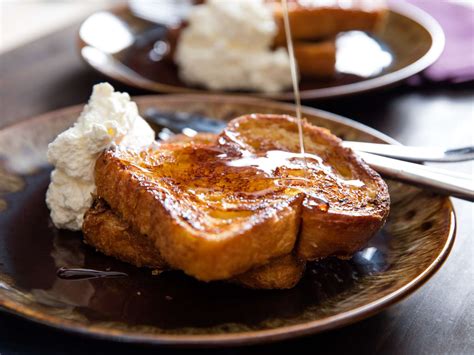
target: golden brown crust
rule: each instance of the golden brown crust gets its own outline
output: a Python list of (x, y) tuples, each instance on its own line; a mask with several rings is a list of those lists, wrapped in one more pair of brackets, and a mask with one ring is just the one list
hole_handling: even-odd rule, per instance
[(289, 289), (294, 287), (301, 279), (305, 270), (306, 262), (291, 254), (288, 255), (271, 260), (268, 264), (255, 268), (241, 275), (236, 276), (232, 281), (233, 282), (249, 288), (260, 289)]
[(84, 241), (98, 250), (107, 255), (132, 264), (139, 267), (148, 267), (160, 270), (164, 270), (170, 268), (162, 257), (158, 249), (155, 248), (150, 240), (144, 236), (137, 233), (125, 222), (113, 213), (104, 201), (100, 199), (96, 199), (91, 207), (86, 213), (84, 217), (83, 230)]
[[(349, 150), (342, 147), (339, 140), (328, 131), (304, 123), (305, 145), (310, 156), (306, 158), (306, 167), (303, 160), (290, 154), (286, 166), (278, 166), (270, 172), (246, 163), (245, 157), (251, 156), (253, 162), (272, 164), (271, 152), (282, 153), (299, 151), (299, 146), (295, 119), (287, 116), (255, 114), (234, 119), (214, 143), (162, 144), (159, 148), (140, 152), (118, 149), (105, 152), (98, 160), (96, 166), (97, 193), (127, 222), (149, 238), (170, 265), (204, 281), (230, 278), (267, 263), (273, 258), (291, 253), (296, 246), (297, 255), (306, 259), (316, 259), (331, 255), (346, 255), (362, 247), (374, 232), (381, 227), (388, 213), (389, 199), (386, 187), (380, 176), (369, 168)], [(298, 245), (297, 236), (301, 220), (302, 225)], [(320, 198), (327, 200), (329, 206), (321, 202)], [(347, 238), (341, 237), (337, 233), (346, 233)], [(341, 243), (332, 239), (340, 237)]]
[[(326, 164), (331, 167), (346, 180), (365, 183), (362, 188), (349, 184), (345, 187), (325, 181), (323, 189), (317, 191), (317, 195), (328, 202), (329, 206), (327, 211), (323, 211), (318, 208), (312, 208), (306, 199), (303, 203), (301, 218), (301, 227), (296, 248), (296, 254), (304, 260), (315, 260), (330, 256), (348, 257), (365, 245), (368, 241), (384, 224), (389, 212), (390, 200), (387, 186), (380, 176), (348, 148), (342, 147), (340, 140), (328, 131), (305, 123), (303, 127), (304, 132), (306, 153), (314, 153), (321, 157)], [(297, 135), (287, 136), (284, 132), (298, 130), (294, 118), (276, 115), (253, 115), (232, 121), (226, 129), (234, 131), (238, 130), (246, 145), (258, 149), (267, 150), (280, 149), (294, 151), (299, 150), (299, 140)], [(273, 132), (270, 136), (267, 131)]]
[[(105, 254), (139, 267), (148, 267), (159, 271), (163, 271), (171, 269), (149, 238), (134, 231), (131, 227), (112, 211), (105, 201), (99, 198), (94, 201), (93, 205), (84, 216), (83, 233), (85, 242), (99, 251)], [(292, 255), (288, 255), (271, 260), (268, 264), (249, 271), (228, 281), (247, 287), (258, 289), (284, 289), (293, 287), (301, 278), (304, 271), (305, 263)]]
[[(342, 141), (326, 129), (314, 126), (303, 120), (304, 145), (306, 154), (306, 166), (301, 158), (298, 162), (301, 166), (301, 171), (292, 172), (281, 169), (275, 174), (287, 178), (299, 173), (306, 178), (305, 194), (316, 191), (319, 196), (327, 200), (330, 206), (329, 211), (346, 211), (352, 215), (362, 215), (382, 214), (389, 208), (389, 198), (386, 185), (379, 175), (364, 162), (350, 149), (342, 146)], [(245, 150), (257, 154), (273, 151), (300, 152), (300, 146), (297, 122), (294, 117), (282, 115), (260, 114), (254, 114), (233, 119), (221, 135), (220, 142), (230, 146), (237, 150)]]
[[(197, 222), (192, 226), (187, 224), (187, 218), (192, 218), (200, 213), (200, 206), (191, 201), (187, 201), (180, 196), (173, 196), (173, 191), (158, 183), (145, 178), (129, 164), (117, 159), (116, 152), (107, 152), (98, 159), (96, 167), (96, 183), (98, 187), (98, 195), (102, 197), (130, 223), (136, 226), (142, 234), (148, 235), (170, 265), (204, 281), (229, 278), (246, 271), (255, 266), (264, 264), (271, 258), (290, 253), (295, 243), (299, 221), (297, 212), (299, 203), (298, 197), (276, 202), (274, 206), (263, 209), (250, 217), (253, 222), (234, 224), (231, 231), (219, 228), (213, 234), (196, 228), (201, 222)], [(279, 236), (279, 240), (275, 241), (274, 234)], [(270, 230), (275, 234), (266, 233)]]

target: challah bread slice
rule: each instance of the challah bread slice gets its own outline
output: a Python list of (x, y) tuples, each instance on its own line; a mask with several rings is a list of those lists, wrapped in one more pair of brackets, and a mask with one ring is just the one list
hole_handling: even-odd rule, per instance
[[(295, 253), (304, 260), (317, 260), (331, 255), (345, 258), (350, 256), (365, 245), (368, 241), (383, 225), (389, 213), (390, 200), (387, 186), (378, 173), (373, 170), (350, 149), (342, 146), (342, 141), (327, 130), (303, 122), (304, 147), (307, 154), (306, 161), (299, 159), (299, 163), (303, 166), (303, 170), (293, 169), (280, 170), (279, 175), (287, 178), (285, 185), (305, 191), (301, 212), (301, 224)], [(300, 147), (296, 118), (278, 115), (256, 115), (240, 117), (230, 122), (223, 134), (227, 144), (237, 145), (240, 149), (255, 153), (266, 151), (299, 151)], [(298, 178), (304, 177), (304, 180), (291, 180), (292, 175)]]
[[(86, 212), (83, 225), (84, 242), (103, 253), (139, 267), (147, 267), (155, 270), (160, 273), (171, 269), (149, 238), (136, 232), (125, 222), (111, 210), (103, 199), (95, 199), (93, 206)], [(272, 259), (268, 264), (255, 268), (228, 281), (242, 286), (257, 289), (283, 289), (292, 288), (302, 277), (305, 267), (305, 262), (292, 255), (288, 255)]]
[(104, 198), (114, 211), (142, 234), (150, 238), (170, 265), (204, 281), (227, 279), (245, 272), (254, 267), (267, 263), (270, 259), (290, 253), (294, 246), (299, 225), (299, 208), (302, 195), (297, 193), (290, 196), (277, 194), (262, 201), (250, 195), (253, 190), (258, 191), (268, 189), (271, 183), (265, 179), (255, 180), (255, 169), (230, 168), (216, 156), (224, 154), (219, 147), (190, 143), (186, 145), (169, 143), (141, 152), (119, 149), (107, 151), (98, 158), (96, 165), (97, 196)]

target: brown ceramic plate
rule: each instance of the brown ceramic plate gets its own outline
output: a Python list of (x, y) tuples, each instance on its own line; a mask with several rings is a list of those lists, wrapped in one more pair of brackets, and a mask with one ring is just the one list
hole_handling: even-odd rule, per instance
[[(450, 199), (388, 180), (392, 201), (391, 214), (385, 227), (366, 248), (349, 260), (328, 259), (310, 266), (303, 280), (294, 289), (281, 291), (255, 291), (224, 283), (201, 283), (178, 272), (170, 272), (152, 277), (150, 270), (136, 268), (103, 255), (82, 243), (81, 234), (54, 229), (44, 200), (51, 168), (46, 161), (47, 143), (76, 120), (81, 108), (76, 106), (40, 116), (0, 130), (0, 305), (4, 310), (53, 327), (98, 337), (123, 341), (159, 344), (211, 346), (267, 342), (309, 334), (346, 325), (370, 316), (405, 297), (424, 283), (441, 265), (446, 258), (454, 241), (455, 219)], [(226, 121), (239, 115), (256, 112), (269, 113), (294, 113), (294, 105), (237, 97), (216, 97), (192, 95), (154, 96), (136, 98), (142, 113), (151, 108), (166, 112), (180, 111), (213, 117)], [(395, 143), (390, 138), (358, 123), (318, 110), (305, 108), (303, 112), (310, 122), (328, 128), (344, 139)], [(56, 278), (56, 270), (62, 266), (122, 271), (130, 275), (126, 278), (71, 281)]]
[[(340, 70), (335, 78), (324, 81), (303, 77), (300, 84), (302, 99), (327, 98), (353, 94), (376, 89), (395, 84), (425, 69), (438, 59), (444, 47), (444, 34), (438, 23), (430, 16), (412, 5), (403, 2), (394, 4), (390, 10), (385, 30), (372, 39), (361, 33), (349, 33), (338, 39), (338, 44), (345, 48), (344, 43), (354, 43), (354, 37), (357, 41), (356, 48), (338, 52), (337, 66)], [(177, 67), (160, 53), (169, 45), (168, 27), (137, 18), (127, 7), (120, 7), (112, 10), (93, 14), (82, 25), (79, 32), (79, 50), (82, 57), (90, 66), (109, 77), (131, 86), (155, 92), (176, 93), (216, 93), (199, 88), (186, 86), (179, 78)], [(286, 92), (269, 94), (245, 93), (263, 97), (285, 100), (293, 100), (292, 90)], [(353, 37), (348, 41), (342, 41), (349, 36)], [(163, 11), (170, 11), (168, 6)], [(155, 2), (154, 6), (160, 5)]]

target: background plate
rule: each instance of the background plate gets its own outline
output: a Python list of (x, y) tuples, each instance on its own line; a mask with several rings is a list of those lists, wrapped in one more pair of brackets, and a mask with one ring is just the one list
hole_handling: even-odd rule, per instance
[[(149, 55), (156, 43), (168, 42), (167, 28), (136, 17), (125, 6), (111, 10), (96, 13), (85, 20), (79, 31), (79, 51), (85, 62), (98, 71), (107, 76), (131, 86), (155, 92), (176, 93), (217, 93), (202, 89), (186, 86), (178, 77), (177, 67), (168, 60), (152, 60)], [(358, 93), (376, 89), (397, 83), (425, 69), (437, 60), (444, 47), (444, 34), (438, 23), (429, 15), (412, 5), (402, 2), (391, 5), (385, 30), (377, 35), (377, 39), (392, 54), (392, 64), (377, 75), (370, 77), (360, 77), (355, 75), (339, 74), (336, 78), (323, 81), (303, 77), (300, 86), (302, 99), (314, 99), (334, 97)], [(292, 90), (286, 92), (266, 94), (252, 93), (252, 95), (276, 99), (293, 100)], [(162, 8), (165, 12), (170, 10), (170, 6)], [(173, 18), (171, 12), (168, 17)]]
[[(152, 276), (150, 270), (136, 268), (100, 254), (81, 243), (81, 234), (57, 230), (50, 223), (48, 210), (44, 201), (50, 170), (45, 157), (47, 145), (56, 135), (74, 122), (82, 108), (73, 107), (43, 115), (4, 129), (0, 131), (0, 305), (3, 309), (41, 323), (75, 332), (123, 341), (176, 345), (212, 346), (266, 342), (308, 334), (345, 325), (372, 315), (412, 292), (438, 269), (447, 256), (454, 240), (454, 214), (449, 199), (402, 184), (388, 181), (392, 200), (391, 214), (385, 227), (366, 248), (349, 261), (330, 259), (310, 266), (303, 280), (293, 290), (275, 291), (254, 291), (219, 282), (207, 284), (196, 281), (178, 272), (163, 273), (159, 276)], [(151, 108), (169, 112), (180, 111), (205, 115), (227, 121), (239, 115), (257, 112), (268, 113), (294, 113), (294, 105), (237, 97), (214, 97), (193, 95), (155, 96), (136, 98), (142, 113)], [(322, 111), (306, 108), (303, 112), (310, 122), (328, 128), (344, 139), (394, 143), (391, 139), (365, 126)], [(61, 280), (56, 277), (56, 271), (60, 266), (118, 270), (128, 272), (129, 278), (74, 281)]]

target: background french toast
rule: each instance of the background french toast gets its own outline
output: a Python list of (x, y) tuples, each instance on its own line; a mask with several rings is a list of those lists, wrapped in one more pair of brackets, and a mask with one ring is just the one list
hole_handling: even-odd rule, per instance
[(298, 70), (302, 76), (317, 78), (327, 78), (335, 75), (336, 71), (336, 44), (335, 37), (331, 39), (316, 41), (299, 41), (294, 43), (294, 52), (296, 60), (298, 64)]
[(362, 247), (377, 229), (381, 227), (388, 213), (389, 203), (387, 188), (380, 176), (369, 168), (348, 149), (341, 147), (339, 139), (324, 129), (304, 123), (306, 157), (293, 153), (300, 150), (295, 119), (287, 116), (257, 114), (234, 119), (213, 143), (164, 143), (141, 152), (118, 148), (104, 152), (96, 162), (96, 176), (97, 192), (124, 221), (151, 240), (169, 265), (204, 281), (233, 278), (279, 257), (295, 252), (296, 257), (303, 259), (317, 259), (332, 255), (345, 257)]
[[(297, 0), (290, 0), (288, 3), (288, 14), (293, 38), (296, 43), (299, 40), (312, 40), (335, 36), (341, 32), (355, 30), (371, 32), (375, 32), (384, 25), (387, 12), (384, 1), (376, 0), (336, 0), (320, 3), (314, 1), (314, 4), (306, 2), (302, 4)], [(283, 10), (280, 0), (268, 0), (269, 6), (272, 6), (275, 18), (278, 28), (278, 32), (275, 38), (275, 45), (284, 45), (286, 41), (283, 22)]]
[[(301, 4), (296, 0), (290, 0), (288, 4), (289, 17), (294, 47), (294, 51), (299, 70), (302, 76), (317, 78), (326, 78), (336, 75), (336, 35), (342, 32), (356, 30), (371, 32), (376, 32), (384, 26), (387, 11), (383, 2), (376, 0), (361, 0), (357, 1), (345, 0), (335, 0), (331, 2), (318, 2)], [(272, 7), (278, 30), (274, 43), (276, 47), (286, 45), (286, 35), (284, 29), (282, 4), (280, 0), (267, 0), (268, 6)]]

